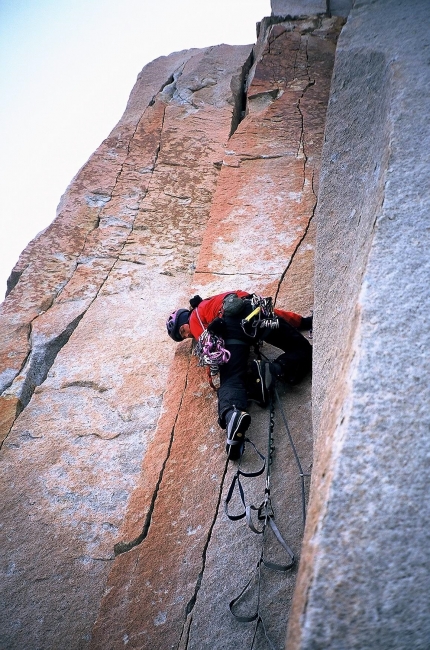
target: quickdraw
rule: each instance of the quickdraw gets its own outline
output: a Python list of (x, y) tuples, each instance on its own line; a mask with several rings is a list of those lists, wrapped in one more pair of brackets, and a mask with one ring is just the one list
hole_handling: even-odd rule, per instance
[[(254, 533), (262, 536), (261, 552), (254, 572), (250, 579), (237, 597), (230, 601), (229, 606), (230, 611), (237, 621), (247, 623), (256, 622), (251, 645), (252, 650), (256, 641), (258, 630), (261, 627), (270, 650), (276, 650), (267, 632), (260, 608), (262, 579), (262, 568), (285, 573), (294, 567), (296, 559), (292, 550), (284, 540), (274, 520), (274, 513), (271, 501), (270, 482), (274, 448), (273, 434), (274, 430), (274, 399), (275, 395), (281, 410), (282, 417), (300, 474), (302, 489), (302, 504), (303, 526), (305, 522), (305, 510), (306, 506), (305, 497), (304, 477), (310, 474), (304, 474), (289, 428), (287, 420), (275, 386), (270, 393), (270, 413), (267, 456), (262, 455), (252, 442), (246, 437), (245, 442), (250, 444), (262, 461), (262, 466), (254, 472), (244, 472), (241, 468), (240, 463), (227, 494), (224, 505), (225, 513), (230, 520), (235, 521), (245, 518), (249, 527)], [(246, 505), (244, 491), (240, 478), (260, 476), (266, 469), (264, 499), (260, 506)], [(270, 532), (274, 535), (286, 554), (288, 559), (285, 564), (279, 564), (267, 560), (265, 556), (265, 543)], [(248, 615), (236, 613), (236, 607), (245, 595), (250, 592), (253, 582), (257, 587), (256, 609)], [(230, 514), (229, 505), (237, 486), (243, 509), (239, 514)], [(261, 527), (254, 523), (252, 517), (253, 512), (257, 514), (257, 520), (261, 522)]]
[(279, 328), (279, 321), (274, 312), (273, 301), (271, 297), (263, 298), (255, 294), (248, 300), (254, 308), (250, 314), (241, 321), (241, 326), (245, 334), (250, 337), (256, 338), (258, 333), (258, 328), (270, 328), (274, 329)]

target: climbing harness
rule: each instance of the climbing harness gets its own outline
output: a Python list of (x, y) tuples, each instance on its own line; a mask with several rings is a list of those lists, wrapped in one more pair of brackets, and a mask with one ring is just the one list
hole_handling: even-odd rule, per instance
[[(271, 499), (271, 469), (275, 447), (273, 436), (275, 421), (275, 398), (280, 407), (281, 415), (301, 478), (303, 527), (305, 523), (306, 509), (304, 477), (310, 475), (304, 473), (289, 428), (287, 420), (276, 386), (270, 390), (269, 403), (269, 425), (267, 449), (266, 457), (260, 453), (254, 444), (249, 438), (245, 438), (245, 443), (250, 444), (262, 462), (261, 468), (253, 472), (246, 472), (241, 469), (242, 456), (226, 497), (224, 505), (225, 514), (232, 521), (237, 521), (244, 518), (252, 532), (262, 536), (261, 552), (254, 572), (250, 579), (242, 590), (229, 604), (230, 611), (237, 621), (245, 623), (256, 622), (250, 650), (253, 650), (259, 628), (261, 627), (270, 650), (276, 650), (274, 645), (269, 636), (263, 619), (261, 610), (262, 572), (263, 568), (279, 572), (286, 573), (295, 566), (296, 559), (293, 552), (283, 538), (275, 522), (275, 517)], [(241, 477), (256, 477), (262, 474), (266, 469), (265, 480), (264, 498), (260, 506), (246, 505), (244, 491), (241, 481)], [(285, 552), (288, 558), (285, 564), (274, 563), (266, 559), (265, 552), (265, 543), (271, 531)], [(237, 607), (246, 594), (250, 593), (253, 583), (256, 583), (257, 591), (256, 606), (254, 611), (247, 615), (237, 613)], [(239, 514), (230, 514), (229, 505), (237, 486), (243, 509)], [(261, 523), (261, 527), (253, 522), (252, 516), (254, 512), (257, 517), (257, 521)]]
[[(274, 313), (272, 297), (263, 298), (255, 294), (243, 300), (233, 293), (228, 295), (224, 298), (222, 311), (220, 315), (224, 313), (228, 315), (237, 315), (248, 301), (254, 310), (241, 321), (241, 326), (245, 334), (251, 338), (257, 338), (258, 328), (270, 328), (274, 329), (279, 327), (279, 321)], [(198, 340), (193, 353), (199, 358), (199, 366), (207, 366), (210, 385), (215, 389), (212, 378), (219, 373), (219, 365), (227, 363), (232, 355), (225, 347), (225, 342), (223, 338), (210, 332), (203, 324), (197, 306), (195, 312), (203, 331)], [(243, 341), (232, 339), (228, 341), (245, 345)]]
[(273, 301), (271, 297), (263, 298), (254, 293), (248, 300), (253, 308), (253, 311), (241, 321), (241, 326), (245, 334), (250, 337), (253, 338), (257, 337), (259, 327), (260, 328), (269, 328), (274, 329), (279, 328), (279, 320), (275, 315), (273, 305)]

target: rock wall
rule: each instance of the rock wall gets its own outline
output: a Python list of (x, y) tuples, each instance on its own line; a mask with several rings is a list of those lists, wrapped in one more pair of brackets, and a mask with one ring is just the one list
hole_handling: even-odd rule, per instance
[[(207, 220), (226, 141), (238, 122), (251, 46), (222, 46), (173, 54), (151, 63), (140, 75), (121, 122), (76, 177), (63, 198), (56, 221), (25, 250), (12, 276), (16, 284), (2, 306), (2, 407), (5, 439), (2, 448), (2, 523), (6, 536), (2, 543), (2, 592), (7, 606), (2, 610), (1, 638), (3, 647), (87, 647), (129, 498), (135, 488), (146, 450), (154, 437), (174, 349), (164, 330), (165, 317), (176, 303), (189, 296), (192, 268)], [(11, 431), (7, 433), (17, 405), (21, 413)]]
[(430, 646), (429, 540), (428, 460), (430, 456), (428, 403), (429, 367), (427, 348), (430, 267), (428, 254), (429, 168), (429, 125), (428, 114), (430, 82), (428, 60), (430, 13), (428, 3), (357, 0), (339, 40), (328, 112), (317, 214), (318, 223), (316, 263), (313, 410), (315, 458), (306, 533), (288, 637), (287, 649), (424, 649)]
[[(263, 20), (257, 46), (222, 46), (176, 53), (153, 62), (141, 72), (122, 120), (72, 182), (60, 204), (56, 220), (27, 247), (10, 277), (8, 295), (1, 307), (2, 346), (0, 356), (2, 449), (2, 575), (1, 646), (7, 648), (184, 648), (223, 647), (252, 638), (253, 626), (245, 627), (227, 613), (227, 603), (242, 589), (258, 560), (261, 542), (244, 524), (229, 523), (221, 508), (235, 468), (226, 464), (223, 433), (216, 424), (216, 399), (186, 342), (176, 347), (165, 334), (165, 317), (197, 290), (204, 294), (237, 288), (274, 295), (279, 306), (309, 314), (313, 299), (314, 216), (326, 109), (340, 20), (321, 16), (299, 21)], [(273, 470), (273, 495), (280, 529), (298, 557), (303, 530), (299, 476), (278, 407), (275, 426), (276, 454)], [(290, 393), (279, 390), (306, 474), (311, 466), (310, 380)], [(264, 605), (267, 630), (278, 646), (283, 643), (296, 568), (286, 576), (265, 577)], [(265, 450), (269, 413), (252, 406), (251, 439)], [(264, 480), (245, 481), (247, 499), (262, 500)], [(244, 456), (245, 467), (256, 466), (251, 447)], [(267, 542), (267, 554), (278, 554), (276, 539)]]
[[(236, 468), (224, 464), (224, 437), (216, 427), (216, 406), (213, 394), (193, 360), (186, 375), (173, 368), (172, 377), (179, 377), (164, 399), (176, 399), (178, 418), (172, 422), (172, 408), (166, 414), (168, 425), (159, 424), (155, 443), (165, 431), (165, 463), (149, 525), (142, 537), (146, 474), (153, 470), (145, 465), (142, 474), (144, 482), (132, 496), (121, 537), (140, 543), (115, 559), (93, 635), (91, 648), (117, 647), (124, 638), (132, 648), (221, 648), (250, 643), (255, 629), (237, 622), (228, 612), (228, 604), (244, 587), (258, 560), (261, 542), (244, 523), (231, 523), (221, 508)], [(337, 35), (341, 24), (337, 19), (313, 19), (268, 25), (260, 33), (260, 55), (250, 72), (247, 87), (247, 114), (227, 143), (194, 275), (194, 288), (204, 295), (235, 287), (278, 296), (278, 303), (306, 313), (312, 307), (313, 290), (314, 216), (325, 116)], [(275, 428), (277, 453), (273, 471), (274, 501), (281, 516), (278, 525), (298, 556), (303, 528), (301, 517), (300, 482), (278, 409)], [(295, 570), (286, 576), (265, 576), (264, 606), (267, 631), (278, 647), (284, 643), (288, 608), (295, 580)], [(305, 469), (309, 473), (312, 449), (309, 381), (290, 394), (281, 394)], [(253, 420), (250, 436), (261, 450), (267, 443), (268, 413), (251, 407)], [(265, 484), (262, 479), (244, 481), (248, 499), (262, 499)], [(179, 347), (176, 364), (187, 364), (188, 342)], [(276, 540), (269, 540), (267, 553), (279, 555)], [(255, 459), (250, 452), (245, 459), (245, 468), (255, 468)], [(257, 636), (258, 647), (264, 647), (264, 637)], [(294, 276), (301, 275), (301, 282), (294, 287)], [(192, 440), (200, 440), (197, 450)]]
[[(277, 305), (306, 314), (315, 308), (315, 355), (312, 404), (310, 379), (290, 392), (280, 386), (274, 424), (275, 449), (271, 478), (276, 524), (301, 564), (283, 575), (262, 571), (260, 613), (273, 647), (283, 647), (288, 623), (287, 649), (428, 649), (429, 643), (427, 459), (429, 455), (427, 401), (429, 378), (426, 332), (429, 274), (426, 214), (428, 210), (428, 3), (424, 0), (355, 0), (333, 0), (329, 2), (272, 0), (272, 16), (260, 21), (256, 46), (220, 46), (181, 52), (154, 61), (141, 72), (121, 121), (69, 185), (53, 224), (28, 245), (11, 275), (6, 299), (0, 308), (1, 580), (0, 646), (12, 650), (27, 648), (197, 650), (252, 646), (256, 623), (237, 622), (227, 606), (252, 579), (238, 613), (245, 617), (256, 610), (258, 563), (262, 547), (268, 561), (286, 562), (276, 537), (254, 535), (243, 521), (229, 522), (222, 507), (237, 466), (226, 462), (223, 433), (216, 424), (216, 398), (186, 341), (175, 347), (164, 332), (165, 317), (197, 291), (203, 295), (238, 288), (276, 297)], [(252, 405), (250, 438), (263, 452), (267, 443), (269, 412)], [(283, 420), (283, 408), (303, 468), (306, 499), (313, 466), (304, 544), (300, 477)], [(243, 481), (247, 503), (259, 504), (264, 494), (264, 477)], [(243, 468), (255, 469), (258, 459), (247, 444)], [(268, 646), (260, 623), (253, 647)], [(348, 12), (333, 65), (339, 31)], [(236, 494), (231, 511), (241, 509)]]

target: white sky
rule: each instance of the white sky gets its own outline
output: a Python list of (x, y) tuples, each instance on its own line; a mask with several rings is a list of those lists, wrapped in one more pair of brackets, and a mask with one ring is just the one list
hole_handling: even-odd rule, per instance
[(184, 49), (227, 43), (238, 44), (255, 43), (255, 23), (270, 14), (270, 0), (0, 0), (0, 302), (4, 296), (6, 281), (21, 252), (32, 238), (52, 221), (61, 196), (74, 175), (108, 134), (122, 114), (138, 73), (145, 64), (161, 55)]

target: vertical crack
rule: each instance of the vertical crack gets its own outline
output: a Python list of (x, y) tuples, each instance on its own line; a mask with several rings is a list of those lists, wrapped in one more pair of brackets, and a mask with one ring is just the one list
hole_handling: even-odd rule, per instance
[[(54, 300), (58, 297), (72, 279), (78, 265), (77, 261), (80, 257), (85, 249), (88, 239), (93, 232), (99, 228), (101, 220), (101, 216), (104, 209), (105, 205), (111, 201), (115, 193), (116, 188), (122, 175), (123, 171), (128, 159), (135, 136), (141, 123), (144, 118), (149, 107), (153, 105), (154, 101), (154, 96), (142, 113), (130, 137), (127, 145), (126, 154), (122, 163), (121, 164), (116, 176), (111, 192), (101, 206), (97, 214), (96, 222), (93, 228), (86, 233), (84, 241), (80, 251), (77, 255), (75, 267), (69, 279), (57, 293)], [(143, 201), (144, 196), (142, 198)]]
[(310, 216), (302, 236), (299, 240), (289, 260), (287, 265), (280, 278), (278, 284), (275, 294), (274, 299), (274, 303), (276, 306), (276, 301), (283, 281), (287, 273), (293, 262), (296, 255), (307, 235), (310, 225), (315, 214), (316, 206), (316, 201), (313, 207), (311, 216)]
[[(174, 76), (178, 71), (182, 72), (183, 64), (178, 70), (173, 73), (161, 87), (159, 91), (153, 96), (148, 105), (143, 111), (130, 137), (128, 142), (124, 159), (120, 166), (111, 191), (108, 195), (103, 195), (103, 200), (95, 219), (94, 225), (86, 234), (81, 249), (76, 255), (76, 262), (69, 278), (58, 290), (53, 297), (51, 304), (62, 292), (73, 277), (78, 265), (77, 261), (85, 249), (89, 237), (100, 225), (101, 217), (104, 207), (113, 197), (118, 183), (122, 174), (129, 155), (134, 138), (142, 120), (146, 113), (148, 108), (154, 104), (156, 96), (163, 91), (166, 86), (173, 82)], [(22, 275), (29, 265), (19, 271), (12, 271), (7, 281), (7, 289), (5, 298), (11, 293), (18, 283)]]
[[(303, 176), (302, 191), (304, 190), (306, 179), (306, 170), (308, 158), (305, 145), (305, 133), (304, 116), (301, 107), (301, 102), (308, 88), (314, 85), (315, 81), (310, 78), (310, 69), (308, 53), (308, 36), (305, 37), (306, 46), (305, 50), (306, 62), (306, 70), (308, 81), (299, 98), (296, 105), (300, 116), (301, 124), (301, 128), (298, 148), (296, 156), (298, 158), (303, 157)], [(299, 249), (307, 235), (311, 222), (315, 214), (317, 202), (317, 198), (314, 187), (314, 173), (312, 170), (311, 185), (311, 190), (314, 197), (314, 201), (312, 211), (302, 236), (299, 240), (288, 262), (288, 263), (279, 280), (274, 299), (275, 304), (283, 281), (288, 271), (292, 264)]]
[(136, 211), (127, 236), (117, 254), (115, 261), (109, 270), (107, 275), (100, 288), (100, 291), (109, 278), (112, 271), (120, 259), (126, 245), (127, 241), (134, 231), (134, 226), (140, 206), (142, 202), (150, 191), (151, 184), (153, 180), (155, 171), (162, 145), (163, 132), (167, 106), (164, 105), (160, 129), (160, 138), (154, 154), (153, 164), (153, 168), (151, 173), (151, 177), (146, 190), (140, 199), (138, 207)]
[(234, 102), (231, 126), (229, 138), (232, 136), (245, 116), (247, 99), (247, 82), (250, 69), (254, 62), (254, 54), (252, 49), (247, 59), (244, 63), (240, 74), (234, 77), (232, 77), (230, 86), (234, 97)]
[(130, 541), (121, 541), (114, 545), (114, 551), (115, 557), (129, 551), (136, 546), (141, 544), (148, 535), (157, 498), (164, 474), (166, 466), (170, 457), (174, 439), (175, 429), (178, 420), (188, 383), (188, 371), (191, 359), (189, 356), (187, 373), (180, 401), (175, 418), (170, 437), (167, 453), (162, 465), (154, 491), (152, 496), (151, 501), (141, 532), (137, 537)]
[(202, 582), (206, 565), (207, 553), (215, 524), (217, 520), (223, 491), (224, 484), (228, 466), (228, 458), (225, 463), (223, 474), (221, 479), (219, 493), (213, 519), (209, 529), (207, 537), (202, 554), (202, 567), (197, 578), (194, 593), (190, 600), (188, 602), (185, 609), (185, 619), (182, 628), (178, 645), (176, 650), (178, 649), (185, 632), (186, 630), (186, 643), (183, 650), (187, 650), (188, 646), (191, 624), (191, 619), (189, 622), (188, 630), (186, 629), (188, 620), (193, 611)]
[[(124, 167), (125, 163), (130, 152), (132, 142), (136, 133), (140, 123), (144, 116), (148, 107), (146, 107), (142, 113), (130, 137), (127, 145), (126, 154), (115, 179), (111, 192), (103, 197), (102, 203), (95, 218), (95, 224), (86, 234), (81, 249), (76, 255), (76, 262), (69, 278), (58, 290), (54, 296), (52, 302), (58, 297), (70, 281), (72, 278), (77, 267), (77, 261), (85, 248), (88, 238), (94, 230), (98, 228), (100, 224), (101, 214), (105, 205), (112, 199), (114, 192)], [(12, 271), (7, 281), (7, 290), (5, 296), (6, 298), (17, 285), (23, 273), (29, 265), (20, 271)]]
[(123, 541), (119, 542), (114, 545), (114, 555), (117, 556), (126, 552), (127, 552), (136, 546), (142, 543), (147, 536), (149, 532), (156, 501), (167, 463), (170, 457), (174, 436), (174, 430), (176, 423), (176, 417), (174, 426), (172, 428), (167, 453), (162, 465), (156, 485), (152, 496), (150, 505), (143, 524), (142, 531), (137, 537), (132, 540), (127, 542)]
[(301, 130), (296, 158), (303, 158), (303, 177), (302, 192), (304, 188), (306, 180), (306, 167), (308, 159), (305, 148), (305, 140), (304, 117), (301, 107), (301, 102), (307, 90), (316, 83), (310, 77), (308, 51), (308, 38), (306, 35), (305, 40), (306, 71), (308, 81), (299, 98), (296, 105), (300, 117), (301, 125)]

